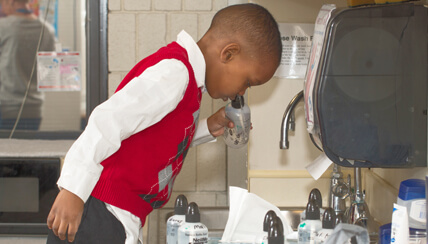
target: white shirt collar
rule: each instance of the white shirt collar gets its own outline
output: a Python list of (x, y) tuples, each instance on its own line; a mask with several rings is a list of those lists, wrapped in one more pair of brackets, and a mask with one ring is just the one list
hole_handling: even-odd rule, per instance
[(205, 91), (205, 78), (206, 66), (204, 57), (202, 53), (197, 44), (189, 34), (183, 30), (177, 35), (177, 43), (181, 46), (187, 51), (190, 63), (193, 68), (196, 80), (198, 87), (202, 87), (202, 90)]

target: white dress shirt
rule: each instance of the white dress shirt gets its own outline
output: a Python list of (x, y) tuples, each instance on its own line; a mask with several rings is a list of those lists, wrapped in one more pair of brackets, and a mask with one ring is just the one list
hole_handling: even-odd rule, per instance
[[(101, 174), (103, 167), (100, 163), (118, 150), (122, 141), (131, 136), (158, 122), (169, 113), (174, 110), (183, 97), (189, 81), (189, 76), (187, 68), (182, 62), (175, 59), (165, 59), (153, 66), (148, 68), (139, 76), (134, 78), (125, 86), (106, 101), (95, 108), (90, 117), (86, 128), (67, 153), (58, 183), (58, 187), (67, 189), (78, 196), (86, 203)], [(194, 40), (184, 30), (177, 35), (177, 43), (187, 50), (190, 63), (193, 69), (198, 87), (205, 91), (205, 61), (202, 53)], [(142, 229), (140, 219), (129, 212), (110, 205), (106, 204), (108, 210), (120, 220), (124, 226), (127, 238), (125, 244), (142, 243)], [(192, 144), (196, 145), (216, 139), (209, 133), (206, 119), (199, 122)]]

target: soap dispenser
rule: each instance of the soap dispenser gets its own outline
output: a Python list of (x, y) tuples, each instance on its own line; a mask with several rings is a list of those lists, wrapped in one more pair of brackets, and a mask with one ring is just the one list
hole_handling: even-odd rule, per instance
[(321, 193), (318, 188), (313, 188), (310, 193), (309, 196), (308, 200), (310, 201), (311, 200), (315, 200), (315, 201), (317, 204), (321, 212), (322, 206), (322, 197)]
[(273, 218), (277, 217), (276, 213), (272, 210), (269, 210), (266, 214), (264, 220), (263, 227), (263, 231), (267, 233), (268, 233), (271, 222)]
[(322, 229), (322, 223), (320, 219), (320, 212), (318, 204), (314, 200), (310, 200), (307, 205), (306, 208), (306, 219), (302, 222), (299, 224), (298, 231), (298, 243), (301, 244), (314, 244), (317, 233), (319, 231)]
[(174, 209), (174, 215), (170, 217), (167, 221), (167, 238), (166, 243), (169, 244), (177, 244), (178, 240), (177, 238), (178, 234), (178, 230), (181, 225), (184, 224), (185, 220), (186, 211), (188, 206), (188, 203), (187, 198), (183, 195), (179, 195), (176, 199)]
[(272, 210), (269, 210), (265, 215), (263, 223), (263, 233), (262, 237), (258, 238), (260, 243), (265, 244), (263, 243), (267, 243), (268, 236), (269, 232), (269, 229), (272, 223), (273, 219), (277, 217), (276, 213)]
[(234, 148), (240, 148), (246, 145), (249, 139), (249, 135), (251, 127), (251, 116), (249, 107), (244, 102), (243, 96), (237, 95), (235, 99), (230, 102), (225, 108), (226, 117), (234, 123), (234, 127), (232, 128), (225, 127), (225, 131), (223, 135), (225, 142), (229, 147)]
[[(322, 197), (321, 193), (318, 188), (313, 188), (310, 193), (308, 198), (308, 202), (312, 200), (314, 200), (318, 206), (318, 207), (320, 211), (320, 218), (321, 220), (324, 212), (324, 210), (322, 207)], [(301, 214), (301, 222), (306, 219), (306, 210), (304, 210)]]
[(322, 222), (322, 229), (317, 233), (316, 244), (320, 244), (324, 243), (334, 230), (336, 218), (335, 217), (335, 210), (334, 212), (333, 208), (326, 208), (324, 212)]
[(185, 219), (185, 223), (178, 229), (178, 244), (208, 244), (208, 230), (206, 226), (200, 222), (200, 214), (199, 209), (197, 203), (191, 202), (188, 206)]
[(275, 218), (280, 221), (277, 221), (270, 226), (268, 233), (268, 244), (284, 244), (285, 239), (284, 237), (283, 228), (281, 220), (277, 217), (275, 217)]

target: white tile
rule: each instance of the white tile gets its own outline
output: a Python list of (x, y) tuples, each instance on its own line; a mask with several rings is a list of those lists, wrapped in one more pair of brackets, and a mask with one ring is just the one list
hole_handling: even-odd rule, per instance
[(208, 11), (212, 9), (212, 1), (210, 0), (184, 0), (184, 10), (193, 11)]
[(109, 0), (108, 3), (108, 9), (112, 11), (117, 10), (121, 10), (121, 0)]
[(227, 192), (222, 192), (220, 193), (216, 193), (216, 198), (217, 196), (216, 202), (216, 206), (228, 206), (228, 199)]
[(208, 117), (212, 115), (213, 111), (212, 109), (213, 105), (213, 99), (210, 98), (212, 97), (209, 97), (208, 93), (204, 93), (202, 97), (200, 111), (200, 119), (208, 118)]
[(124, 0), (124, 9), (127, 10), (133, 11), (144, 10), (150, 10), (151, 8), (151, 1), (149, 0)]
[(216, 206), (216, 193), (214, 192), (184, 192), (174, 191), (171, 196), (169, 202), (163, 207), (168, 208), (173, 208), (175, 203), (175, 201), (178, 195), (182, 194), (186, 196), (188, 203), (193, 202), (197, 203), (198, 206)]
[(185, 30), (196, 42), (197, 40), (197, 14), (177, 13), (175, 14), (171, 14), (169, 17), (169, 24), (170, 28), (168, 37), (167, 38), (167, 42), (175, 41), (177, 36), (181, 30)]
[(213, 10), (216, 11), (217, 11), (223, 8), (227, 7), (228, 3), (228, 1), (226, 0), (213, 0)]
[(146, 57), (155, 52), (160, 48), (166, 45), (166, 14), (160, 13), (149, 13), (147, 14), (142, 14), (138, 15), (138, 30), (138, 61)]
[(182, 4), (181, 0), (153, 0), (154, 8), (156, 10), (164, 11), (181, 10), (181, 6)]
[(196, 148), (190, 148), (183, 165), (181, 170), (175, 181), (173, 190), (176, 191), (196, 191)]
[(122, 80), (122, 76), (120, 72), (113, 72), (108, 75), (108, 93), (110, 98), (114, 93), (118, 86)]
[(197, 191), (226, 191), (226, 164), (225, 147), (222, 141), (217, 140), (216, 142), (212, 142), (200, 145), (197, 148)]
[(198, 17), (198, 40), (202, 38), (202, 37), (206, 32), (210, 26), (211, 24), (212, 19), (214, 15), (214, 13), (208, 13), (204, 14), (199, 14)]
[(216, 195), (215, 193), (205, 192), (188, 192), (190, 193), (186, 193), (189, 203), (191, 202), (195, 202), (198, 206), (203, 207), (211, 206), (215, 206), (216, 200)]
[(228, 5), (232, 5), (241, 4), (248, 3), (248, 0), (228, 0)]
[(109, 14), (109, 23), (108, 40), (109, 42), (108, 49), (109, 71), (129, 71), (135, 64), (136, 59), (135, 52), (135, 38), (136, 34), (135, 25), (135, 15), (131, 14)]

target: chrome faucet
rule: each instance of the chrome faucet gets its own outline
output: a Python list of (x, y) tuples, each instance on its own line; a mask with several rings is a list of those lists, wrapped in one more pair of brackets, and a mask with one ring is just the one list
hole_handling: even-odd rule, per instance
[(288, 132), (289, 129), (294, 130), (294, 120), (293, 111), (296, 106), (303, 96), (303, 90), (293, 97), (293, 98), (288, 105), (285, 111), (282, 122), (281, 127), (280, 149), (289, 149)]
[(351, 189), (351, 179), (349, 174), (347, 178), (347, 182), (344, 181), (343, 174), (340, 168), (337, 164), (333, 164), (333, 171), (331, 174), (329, 194), (329, 199), (328, 206), (334, 210), (336, 214), (341, 214), (345, 215), (346, 209), (346, 200), (350, 195)]

